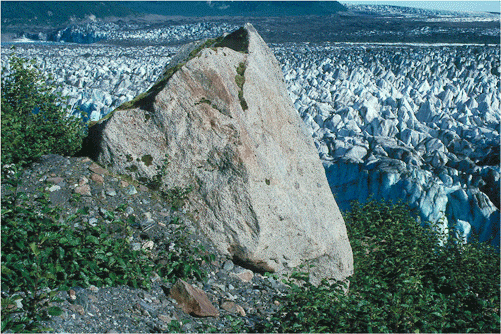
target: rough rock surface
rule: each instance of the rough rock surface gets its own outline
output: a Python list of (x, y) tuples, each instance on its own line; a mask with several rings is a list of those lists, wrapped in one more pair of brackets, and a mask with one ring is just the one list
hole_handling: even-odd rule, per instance
[[(95, 127), (99, 161), (118, 173), (127, 174), (138, 180), (161, 181), (160, 186), (165, 191), (179, 187), (195, 186), (189, 200), (201, 227), (222, 253), (232, 256), (236, 262), (256, 271), (282, 271), (308, 261), (315, 265), (312, 274), (314, 282), (324, 278), (344, 279), (353, 272), (353, 258), (343, 219), (332, 195), (314, 145), (292, 105), (286, 89), (280, 67), (273, 54), (252, 26), (248, 24), (245, 28), (248, 42), (248, 52), (238, 52), (226, 47), (206, 48), (184, 63), (179, 63), (175, 72), (169, 77), (165, 76), (142, 98), (132, 103), (133, 108), (117, 110), (108, 118)], [(167, 154), (168, 163), (163, 162)]]
[(212, 305), (204, 291), (193, 286), (183, 280), (179, 279), (170, 290), (170, 296), (177, 301), (185, 313), (201, 317), (218, 317), (219, 313), (216, 308)]

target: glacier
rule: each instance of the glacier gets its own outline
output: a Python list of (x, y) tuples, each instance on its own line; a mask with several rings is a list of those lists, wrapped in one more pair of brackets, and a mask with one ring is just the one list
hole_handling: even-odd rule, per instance
[(313, 137), (323, 162), (329, 183), (340, 207), (348, 210), (352, 200), (364, 202), (371, 198), (407, 202), (417, 210), (422, 221), (439, 222), (445, 231), (453, 227), (466, 241), (475, 235), (481, 241), (488, 241), (499, 248), (499, 184), (500, 180), (499, 155), (500, 98), (499, 93), (499, 48), (474, 46), (392, 45), (352, 45), (342, 44), (310, 45), (306, 43), (292, 46), (275, 46), (277, 58), (281, 61), (291, 98)]
[[(313, 137), (324, 166), (329, 184), (341, 209), (349, 209), (352, 200), (365, 201), (371, 198), (407, 201), (418, 213), (422, 221), (439, 222), (444, 230), (454, 227), (466, 241), (476, 237), (499, 247), (500, 201), (499, 135), (500, 131), (500, 85), (499, 81), (500, 53), (498, 46), (430, 44), (286, 43), (270, 45), (282, 67), (291, 100)], [(35, 59), (43, 71), (52, 75), (62, 94), (68, 97), (74, 111), (84, 110), (91, 120), (98, 120), (123, 103), (149, 88), (180, 47), (176, 46), (131, 46), (59, 44), (49, 45), (23, 44), (17, 46), (16, 54)], [(11, 50), (4, 49), (1, 60), (4, 65)]]

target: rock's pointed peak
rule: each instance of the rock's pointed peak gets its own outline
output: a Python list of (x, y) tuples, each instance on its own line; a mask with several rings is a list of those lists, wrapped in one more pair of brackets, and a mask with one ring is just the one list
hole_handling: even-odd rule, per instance
[(244, 27), (248, 32), (258, 34), (257, 30), (256, 30), (252, 24), (248, 22), (248, 23), (245, 24)]
[(323, 278), (343, 279), (353, 272), (353, 258), (344, 222), (328, 185), (323, 168), (312, 140), (290, 101), (278, 61), (252, 25), (246, 24), (243, 28), (217, 39), (195, 44), (184, 50), (184, 60), (171, 67), (150, 91), (125, 108), (114, 113), (101, 127), (98, 160), (116, 172), (128, 175), (166, 193), (179, 193), (179, 189), (193, 188), (189, 196), (190, 207), (200, 227), (214, 243), (217, 248), (236, 262), (255, 271), (285, 271), (307, 262), (315, 265), (311, 272), (314, 283)]

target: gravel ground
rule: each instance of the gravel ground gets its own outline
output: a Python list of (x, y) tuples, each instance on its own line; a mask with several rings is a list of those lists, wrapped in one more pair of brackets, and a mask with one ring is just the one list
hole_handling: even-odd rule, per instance
[[(50, 154), (25, 170), (17, 189), (10, 190), (2, 185), (3, 197), (11, 191), (24, 192), (33, 200), (43, 192), (48, 192), (51, 204), (60, 208), (62, 220), (77, 212), (79, 208), (88, 207), (88, 214), (81, 217), (80, 223), (109, 224), (106, 213), (120, 207), (124, 208), (118, 214), (124, 219), (133, 215), (137, 224), (133, 226), (133, 239), (130, 243), (131, 247), (150, 247), (153, 255), (159, 248), (172, 246), (177, 225), (172, 222), (185, 224), (188, 242), (190, 246), (202, 245), (215, 256), (214, 262), (203, 262), (202, 267), (208, 274), (205, 280), (187, 279), (188, 283), (204, 291), (211, 302), (219, 312), (219, 317), (195, 317), (184, 313), (176, 301), (168, 295), (172, 284), (155, 275), (151, 278), (151, 291), (125, 286), (111, 287), (72, 287), (70, 291), (61, 291), (58, 295), (63, 301), (57, 304), (64, 312), (59, 316), (55, 316), (43, 324), (57, 332), (81, 333), (86, 332), (112, 333), (139, 332), (229, 332), (258, 331), (280, 307), (280, 297), (287, 293), (287, 287), (271, 276), (253, 272), (235, 264), (228, 258), (218, 253), (205, 236), (198, 233), (197, 224), (190, 219), (189, 212), (176, 211), (156, 193), (141, 185), (112, 174), (85, 157), (65, 157)], [(4, 297), (9, 293), (2, 291)], [(84, 195), (76, 194), (83, 191)]]

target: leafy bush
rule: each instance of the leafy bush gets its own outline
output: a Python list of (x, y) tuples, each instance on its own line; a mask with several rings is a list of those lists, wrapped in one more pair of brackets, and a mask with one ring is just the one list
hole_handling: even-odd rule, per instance
[[(499, 284), (500, 280), (499, 265), (500, 255), (488, 245), (478, 243), (464, 244), (454, 233), (447, 235), (432, 228), (419, 226), (406, 205), (370, 202), (363, 205), (354, 205), (352, 211), (345, 216), (354, 256), (355, 271), (349, 282), (349, 292), (345, 294), (347, 283), (329, 285), (326, 281), (317, 287), (310, 284), (306, 273), (297, 273), (293, 276), (296, 280), (287, 281), (291, 288), (277, 319), (265, 329), (283, 332), (500, 332), (499, 303)], [(303, 284), (297, 284), (297, 279), (303, 280)]]
[(177, 217), (170, 223), (177, 226), (174, 232), (173, 240), (168, 249), (162, 249), (159, 251), (156, 269), (159, 275), (167, 281), (173, 283), (179, 278), (183, 278), (187, 277), (205, 280), (208, 274), (202, 268), (203, 262), (211, 262), (215, 260), (215, 255), (208, 253), (203, 245), (193, 245), (188, 238), (189, 232), (184, 224), (181, 223)]
[[(207, 275), (200, 267), (203, 262), (215, 259), (200, 246), (192, 247), (188, 243), (184, 226), (180, 224), (173, 237), (174, 249), (160, 249), (156, 255), (142, 249), (135, 250), (130, 246), (131, 226), (135, 223), (131, 217), (127, 222), (116, 218), (114, 211), (107, 211), (107, 217), (111, 224), (92, 226), (82, 220), (88, 209), (80, 209), (76, 214), (64, 218), (59, 216), (60, 209), (51, 206), (46, 193), (38, 195), (34, 202), (29, 202), (25, 194), (2, 194), (1, 222), (2, 314), (1, 331), (25, 332), (47, 330), (40, 327), (40, 321), (61, 313), (61, 309), (56, 306), (58, 291), (77, 286), (108, 286), (127, 285), (149, 289), (153, 272), (160, 273), (165, 281), (174, 281), (178, 278), (203, 278)], [(71, 155), (80, 150), (85, 133), (85, 125), (78, 117), (68, 117), (64, 99), (59, 95), (53, 93), (53, 86), (47, 85), (44, 78), (33, 62), (14, 56), (9, 59), (10, 69), (3, 69), (1, 101), (2, 131), (2, 190), (10, 185), (15, 190), (25, 165), (45, 154), (56, 154)], [(176, 188), (165, 195), (176, 205), (182, 206), (190, 189)], [(143, 163), (151, 164), (151, 156), (142, 156)], [(166, 163), (160, 169), (159, 178), (165, 173)], [(115, 211), (123, 211), (123, 206)]]
[(187, 200), (189, 195), (193, 190), (193, 186), (189, 185), (191, 186), (185, 187), (181, 187), (177, 186), (173, 188), (169, 189), (165, 191), (161, 191), (162, 198), (164, 198), (167, 202), (171, 204), (173, 209), (178, 210), (182, 208)]
[[(75, 214), (62, 220), (58, 209), (50, 206), (46, 194), (38, 196), (35, 203), (30, 203), (22, 193), (16, 196), (10, 195), (2, 197), (1, 233), (2, 289), (8, 295), (2, 295), (2, 332), (9, 329), (15, 332), (26, 331), (40, 331), (39, 322), (49, 315), (59, 315), (61, 311), (54, 303), (58, 301), (56, 297), (58, 290), (67, 290), (72, 287), (95, 285), (99, 287), (125, 285), (149, 289), (152, 275), (155, 271), (166, 281), (172, 282), (179, 278), (204, 278), (207, 273), (200, 268), (203, 261), (213, 261), (214, 255), (208, 255), (202, 246), (192, 247), (188, 242), (184, 225), (179, 225), (172, 239), (173, 249), (160, 249), (158, 254), (152, 254), (142, 249), (134, 251), (129, 242), (132, 232), (131, 226), (135, 223), (132, 218), (125, 222), (117, 219), (114, 211), (108, 211), (106, 218), (112, 223), (92, 226), (80, 219), (88, 213), (84, 207)], [(22, 299), (22, 307), (16, 307), (16, 299)], [(124, 211), (121, 205), (115, 211)]]
[[(15, 321), (6, 319), (2, 321), (2, 332), (5, 327), (16, 330), (29, 329), (46, 315), (42, 300), (49, 297), (41, 293), (48, 288), (52, 290), (66, 290), (74, 286), (87, 286), (91, 285), (102, 286), (128, 285), (148, 288), (150, 283), (148, 279), (153, 271), (154, 264), (143, 250), (133, 252), (127, 238), (130, 234), (130, 227), (124, 222), (116, 221), (112, 224), (122, 226), (121, 233), (111, 233), (106, 230), (106, 226), (99, 225), (95, 226), (87, 225), (80, 229), (73, 228), (72, 219), (77, 219), (77, 214), (63, 223), (59, 222), (58, 210), (49, 207), (44, 195), (37, 199), (39, 206), (27, 204), (22, 193), (19, 197), (9, 196), (2, 198), (2, 221), (1, 230), (2, 248), (1, 252), (2, 266), (2, 289), (12, 295), (23, 295), (23, 309), (11, 311), (23, 313), (32, 321), (27, 322), (23, 317)], [(86, 212), (78, 212), (80, 216)], [(53, 308), (52, 313), (58, 313)]]
[(65, 155), (72, 155), (80, 149), (85, 135), (85, 124), (77, 117), (67, 115), (66, 100), (60, 95), (53, 92), (55, 87), (49, 83), (50, 79), (43, 76), (33, 61), (29, 61), (14, 55), (9, 60), (10, 69), (2, 68), (1, 111), (2, 137), (1, 150), (2, 164), (21, 163), (28, 163), (45, 154), (51, 153)]
[(242, 89), (245, 82), (245, 78), (244, 75), (246, 68), (245, 63), (243, 62), (241, 62), (237, 68), (237, 74), (235, 77), (235, 81), (240, 90)]

